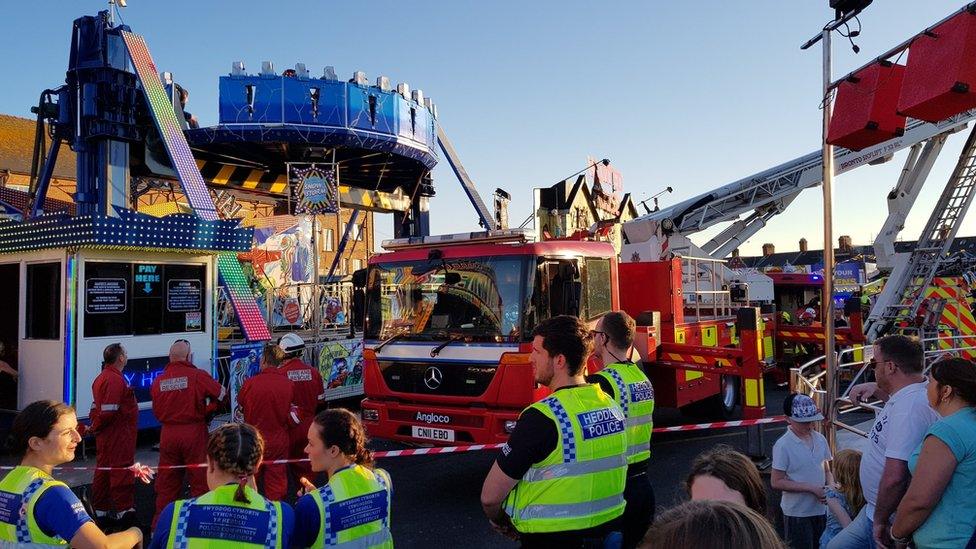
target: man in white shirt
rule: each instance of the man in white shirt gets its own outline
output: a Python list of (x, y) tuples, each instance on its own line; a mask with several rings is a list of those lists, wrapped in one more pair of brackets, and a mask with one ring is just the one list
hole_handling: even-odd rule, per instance
[(874, 344), (872, 364), (877, 382), (859, 384), (851, 389), (850, 396), (855, 402), (875, 398), (886, 402), (868, 435), (869, 445), (861, 460), (860, 479), (866, 504), (850, 524), (830, 542), (827, 549), (837, 549), (892, 546), (889, 534), (889, 525), (893, 515), (910, 482), (907, 461), (924, 437), (930, 425), (938, 420), (938, 416), (928, 405), (926, 394), (926, 378), (922, 375), (923, 363), (923, 349), (916, 340), (900, 335), (880, 337)]

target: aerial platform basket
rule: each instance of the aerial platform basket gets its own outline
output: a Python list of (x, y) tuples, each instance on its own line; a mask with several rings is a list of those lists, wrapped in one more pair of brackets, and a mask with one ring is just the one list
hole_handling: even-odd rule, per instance
[(911, 44), (901, 94), (898, 103), (898, 113), (930, 122), (937, 122), (976, 107), (976, 15), (971, 11), (963, 11), (927, 32), (916, 37)]
[(838, 85), (836, 101), (828, 133), (827, 143), (856, 151), (875, 145), (904, 134), (906, 118), (896, 110), (905, 72), (905, 66), (884, 61), (871, 65), (852, 75)]

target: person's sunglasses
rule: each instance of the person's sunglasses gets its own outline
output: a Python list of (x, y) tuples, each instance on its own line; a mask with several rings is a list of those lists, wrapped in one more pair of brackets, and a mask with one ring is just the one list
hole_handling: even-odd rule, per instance
[(873, 358), (869, 361), (869, 364), (872, 369), (876, 369), (880, 363), (881, 364), (885, 363), (892, 362), (888, 360), (878, 361)]

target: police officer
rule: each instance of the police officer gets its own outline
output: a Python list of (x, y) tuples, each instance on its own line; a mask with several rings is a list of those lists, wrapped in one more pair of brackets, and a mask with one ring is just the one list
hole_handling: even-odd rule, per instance
[(252, 546), (276, 548), (290, 548), (294, 522), (294, 512), (286, 503), (271, 501), (261, 496), (255, 489), (253, 475), (260, 465), (263, 448), (261, 436), (253, 426), (246, 424), (228, 423), (216, 429), (206, 443), (206, 480), (210, 491), (197, 498), (177, 501), (166, 506), (151, 541), (150, 549), (180, 547), (234, 548)]
[(536, 382), (546, 386), (553, 392), (550, 396), (531, 405), (522, 412), (514, 431), (485, 479), (481, 496), (483, 509), (496, 530), (514, 539), (520, 539), (523, 547), (618, 547), (621, 541), (620, 520), (625, 508), (624, 494), (627, 472), (627, 440), (623, 413), (617, 404), (596, 385), (585, 383), (584, 367), (593, 345), (588, 327), (576, 317), (564, 315), (543, 321), (533, 332), (532, 359)]
[(10, 429), (9, 444), (11, 451), (21, 462), (0, 480), (0, 547), (68, 547), (103, 547), (111, 549), (129, 548), (141, 544), (143, 538), (139, 528), (133, 527), (121, 532), (106, 536), (93, 522), (82, 503), (66, 484), (52, 478), (53, 468), (74, 460), (77, 444), (81, 441), (76, 415), (73, 409), (61, 402), (46, 400), (29, 404), (16, 416)]
[(316, 416), (308, 432), (306, 449), (313, 471), (327, 473), (328, 483), (318, 489), (307, 480), (301, 479), (306, 492), (296, 503), (296, 528), (293, 546), (318, 548), (335, 546), (377, 549), (393, 547), (390, 520), (392, 485), (388, 472), (373, 467), (372, 455), (366, 447), (365, 432), (359, 420), (347, 409), (338, 408), (323, 411)]
[(124, 469), (134, 464), (138, 423), (138, 405), (134, 393), (121, 373), (127, 362), (127, 353), (120, 343), (112, 343), (103, 350), (102, 370), (92, 384), (93, 401), (90, 417), (97, 448), (96, 467), (110, 467), (114, 470), (95, 469), (92, 487), (93, 505), (97, 520), (106, 516), (110, 520), (119, 520), (126, 514), (126, 521), (134, 521), (134, 474)]
[(198, 496), (207, 491), (206, 473), (202, 468), (171, 469), (166, 466), (179, 465), (192, 465), (202, 463), (206, 457), (207, 431), (206, 418), (226, 396), (226, 390), (211, 375), (193, 365), (191, 348), (188, 341), (180, 338), (170, 347), (169, 362), (160, 375), (155, 378), (151, 386), (152, 406), (154, 415), (161, 424), (159, 470), (155, 481), (156, 507), (153, 523), (154, 528), (159, 514), (166, 505), (176, 500), (182, 492), (184, 485), (184, 470), (189, 478), (190, 496)]
[(604, 368), (586, 380), (597, 384), (619, 404), (625, 417), (628, 444), (627, 457), (628, 468), (625, 492), (626, 507), (623, 517), (623, 548), (634, 548), (640, 542), (653, 520), (655, 498), (647, 473), (647, 468), (650, 456), (650, 441), (653, 427), (654, 393), (652, 384), (639, 365), (632, 360), (633, 346), (636, 329), (634, 320), (625, 311), (612, 311), (600, 318), (592, 332), (594, 339), (594, 353), (603, 359)]
[(294, 384), (289, 380), (284, 371), (280, 369), (282, 354), (277, 345), (270, 343), (264, 347), (259, 372), (245, 381), (238, 395), (238, 401), (243, 411), (245, 422), (255, 426), (264, 440), (263, 466), (258, 473), (261, 482), (262, 492), (268, 499), (281, 500), (287, 493), (288, 482), (286, 465), (268, 463), (272, 461), (287, 459), (289, 454), (289, 430), (298, 423), (297, 409), (293, 403)]
[[(288, 459), (298, 460), (306, 457), (304, 450), (307, 443), (307, 434), (318, 407), (325, 400), (324, 384), (319, 370), (303, 362), (300, 357), (305, 348), (305, 341), (295, 333), (288, 333), (279, 339), (278, 346), (284, 354), (284, 361), (280, 367), (294, 384), (294, 402), (298, 408), (300, 423), (291, 425), (289, 430), (290, 446), (288, 453)], [(288, 465), (294, 479), (311, 476), (311, 468), (306, 461), (297, 461)]]

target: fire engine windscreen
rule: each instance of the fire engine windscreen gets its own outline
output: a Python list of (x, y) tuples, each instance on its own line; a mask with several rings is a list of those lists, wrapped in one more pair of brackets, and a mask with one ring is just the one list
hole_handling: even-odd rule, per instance
[[(530, 290), (531, 276), (525, 276), (530, 259), (525, 257), (492, 257), (488, 258), (459, 258), (442, 261), (416, 261), (373, 264), (369, 270), (366, 292), (368, 313), (366, 331), (366, 339), (386, 339), (394, 336), (403, 341), (437, 341), (456, 335), (462, 335), (471, 341), (492, 342), (518, 341), (521, 322), (521, 304)], [(458, 275), (460, 280), (452, 284), (453, 279)]]

